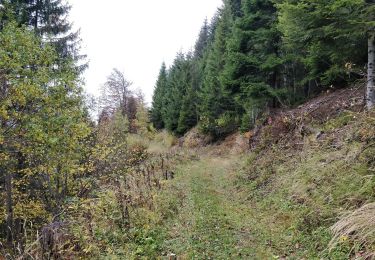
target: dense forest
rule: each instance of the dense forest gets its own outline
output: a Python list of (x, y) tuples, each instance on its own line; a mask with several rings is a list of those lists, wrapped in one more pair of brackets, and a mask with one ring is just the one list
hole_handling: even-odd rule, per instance
[[(274, 108), (295, 106), (321, 92), (331, 88), (342, 88), (365, 78), (367, 63), (369, 70), (369, 88), (368, 99), (373, 99), (373, 71), (374, 57), (368, 54), (374, 53), (374, 2), (370, 0), (331, 0), (327, 1), (313, 0), (304, 1), (262, 0), (226, 0), (211, 22), (204, 22), (193, 50), (187, 53), (178, 53), (172, 65), (168, 68), (162, 64), (153, 99), (152, 110), (152, 122), (157, 129), (165, 128), (176, 134), (181, 135), (198, 124), (200, 130), (216, 138), (230, 133), (239, 128), (243, 131), (251, 129), (257, 120)], [(374, 105), (369, 101), (369, 108)]]
[(0, 259), (230, 259), (373, 259), (375, 255), (375, 136), (374, 132), (375, 76), (375, 2), (371, 0), (225, 0), (212, 19), (204, 21), (192, 50), (186, 53), (178, 52), (171, 66), (162, 63), (157, 80), (151, 107), (147, 105), (143, 92), (135, 87), (121, 70), (114, 68), (103, 83), (99, 97), (93, 98), (85, 93), (83, 73), (88, 66), (88, 59), (82, 52), (80, 34), (68, 19), (71, 8), (64, 0), (0, 0)]

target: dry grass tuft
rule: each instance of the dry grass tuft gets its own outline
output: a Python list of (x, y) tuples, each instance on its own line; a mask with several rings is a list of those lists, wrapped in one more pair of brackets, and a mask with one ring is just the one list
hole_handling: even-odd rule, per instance
[(371, 248), (375, 243), (375, 203), (370, 203), (349, 214), (345, 216), (334, 225), (330, 228), (334, 236), (330, 243), (329, 247), (332, 249), (338, 244), (345, 241), (350, 239), (352, 241), (364, 247)]
[(170, 148), (178, 144), (178, 139), (174, 136), (166, 131), (163, 131), (156, 133), (154, 137), (151, 141), (149, 145), (148, 152), (154, 154), (162, 154), (167, 152), (171, 149)]

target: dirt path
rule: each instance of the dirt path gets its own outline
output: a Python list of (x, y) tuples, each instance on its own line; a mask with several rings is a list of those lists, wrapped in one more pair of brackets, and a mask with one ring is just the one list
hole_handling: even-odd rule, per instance
[(250, 246), (255, 238), (252, 228), (255, 223), (252, 223), (251, 208), (248, 203), (241, 199), (241, 195), (236, 191), (234, 182), (235, 178), (234, 174), (235, 170), (239, 166), (234, 165), (237, 160), (233, 158), (213, 158), (205, 157), (198, 161), (192, 162), (179, 168), (178, 176), (175, 182), (179, 189), (183, 191), (185, 197), (184, 204), (180, 209), (179, 214), (171, 225), (169, 232), (169, 238), (165, 243), (165, 247), (167, 251), (175, 253), (181, 259), (248, 259), (255, 255), (254, 249)]

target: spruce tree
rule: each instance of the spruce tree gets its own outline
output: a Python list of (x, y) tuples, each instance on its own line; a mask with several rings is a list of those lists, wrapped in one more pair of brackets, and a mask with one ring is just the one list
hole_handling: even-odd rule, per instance
[(200, 66), (196, 62), (198, 61), (193, 58), (192, 54), (187, 54), (185, 60), (184, 65), (182, 71), (180, 83), (183, 87), (183, 96), (181, 102), (181, 108), (179, 116), (177, 132), (179, 134), (183, 134), (190, 129), (196, 125), (198, 120), (197, 109), (198, 99), (197, 94), (197, 90), (199, 87), (200, 82), (199, 76), (200, 76), (195, 66)]
[(178, 134), (183, 134), (196, 125), (198, 121), (197, 108), (197, 93), (190, 85), (182, 101), (181, 111), (180, 112), (177, 131)]
[(273, 2), (268, 0), (264, 1), (251, 0), (247, 0), (242, 2), (243, 17), (237, 19), (233, 31), (233, 33), (228, 45), (228, 58), (222, 78), (222, 82), (228, 99), (236, 101), (232, 108), (235, 114), (243, 116), (243, 129), (245, 130), (250, 127), (249, 122), (254, 121), (256, 114), (259, 109), (263, 109), (265, 105), (272, 105), (273, 98), (280, 86), (280, 74), (281, 60), (279, 56), (280, 36), (276, 28), (277, 12)]
[(9, 0), (9, 6), (14, 17), (19, 25), (25, 25), (33, 29), (37, 35), (41, 37), (45, 41), (54, 45), (60, 58), (64, 59), (67, 58), (72, 59), (77, 65), (78, 73), (86, 68), (87, 64), (83, 62), (86, 56), (80, 54), (80, 40), (78, 31), (73, 31), (71, 22), (68, 20), (68, 16), (71, 9), (71, 6), (62, 0)]
[(194, 109), (196, 102), (194, 99), (194, 91), (192, 84), (192, 59), (193, 57), (191, 53), (186, 54), (178, 53), (174, 62), (169, 71), (168, 76), (167, 89), (164, 101), (165, 101), (163, 108), (164, 113), (163, 116), (165, 119), (164, 121), (168, 130), (177, 134), (182, 134), (196, 124), (196, 109)]
[[(228, 2), (221, 11), (218, 17), (218, 23), (215, 29), (215, 33), (212, 45), (211, 45), (207, 55), (207, 61), (205, 66), (202, 89), (199, 91), (200, 103), (199, 107), (200, 115), (200, 127), (203, 132), (208, 133), (214, 136), (218, 136), (235, 127), (235, 123), (230, 120), (222, 120), (224, 119), (228, 119), (228, 108), (232, 107), (233, 100), (226, 99), (223, 87), (219, 79), (223, 71), (227, 58), (226, 54), (227, 42), (231, 32), (233, 18), (231, 14), (230, 4)], [(227, 129), (228, 126), (231, 129)]]
[(178, 53), (175, 59), (173, 64), (169, 70), (168, 75), (167, 85), (165, 95), (163, 101), (163, 110), (162, 114), (166, 129), (172, 132), (176, 132), (177, 131), (180, 112), (182, 104), (182, 100), (186, 89), (185, 83), (184, 71), (185, 55), (182, 53)]
[(197, 58), (202, 58), (209, 42), (209, 27), (207, 19), (207, 17), (204, 21), (204, 23), (201, 29), (197, 40), (195, 44), (194, 53), (194, 57)]
[(163, 129), (165, 125), (165, 123), (163, 119), (163, 109), (164, 99), (166, 94), (167, 82), (167, 69), (165, 64), (163, 61), (159, 74), (154, 91), (152, 100), (151, 117), (151, 121), (156, 129)]
[[(370, 15), (374, 13), (374, 5), (361, 0), (348, 1), (342, 0), (332, 0), (324, 1), (315, 0), (311, 1), (287, 1), (278, 5), (280, 11), (279, 20), (279, 27), (283, 35), (284, 45), (291, 52), (297, 54), (308, 72), (304, 78), (305, 83), (311, 80), (319, 82), (323, 86), (333, 85), (342, 86), (351, 78), (358, 78), (360, 70), (365, 65), (367, 58), (367, 39), (374, 22)], [(349, 64), (351, 71), (347, 70)]]

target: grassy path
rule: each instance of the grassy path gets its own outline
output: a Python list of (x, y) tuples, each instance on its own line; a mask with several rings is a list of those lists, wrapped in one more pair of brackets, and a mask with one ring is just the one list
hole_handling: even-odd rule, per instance
[(216, 158), (204, 157), (200, 161), (196, 161), (180, 167), (178, 175), (175, 184), (179, 190), (183, 191), (184, 195), (184, 205), (180, 208), (178, 216), (174, 219), (174, 223), (170, 223), (169, 238), (165, 243), (165, 247), (166, 251), (173, 252), (181, 259), (246, 259), (253, 258), (255, 251), (251, 246), (254, 239), (254, 233), (252, 229), (254, 225), (251, 214), (251, 207), (243, 201), (234, 186), (234, 171), (237, 167), (234, 165), (237, 160), (230, 158)]

